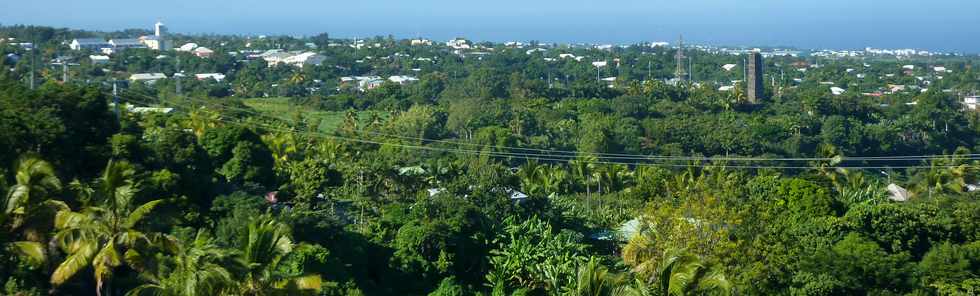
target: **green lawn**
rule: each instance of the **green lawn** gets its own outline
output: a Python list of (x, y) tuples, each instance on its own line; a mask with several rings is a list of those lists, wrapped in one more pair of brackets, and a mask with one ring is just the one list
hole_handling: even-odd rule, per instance
[[(301, 112), (304, 117), (312, 117), (320, 120), (319, 130), (325, 132), (332, 132), (343, 123), (346, 111), (326, 111), (314, 110), (306, 106), (291, 105), (288, 98), (280, 97), (272, 98), (253, 98), (243, 99), (243, 102), (248, 106), (258, 111), (271, 116), (282, 117), (287, 117), (295, 112)], [(358, 117), (362, 124), (366, 124), (372, 111), (358, 111)], [(382, 112), (380, 114), (382, 118), (386, 118), (389, 114)]]

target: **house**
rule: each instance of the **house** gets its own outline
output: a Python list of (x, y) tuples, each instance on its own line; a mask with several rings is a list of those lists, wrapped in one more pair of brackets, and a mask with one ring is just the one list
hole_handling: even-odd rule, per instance
[(915, 68), (915, 66), (913, 65), (905, 65), (901, 68), (903, 68), (903, 70), (914, 70)]
[(730, 71), (736, 67), (737, 67), (737, 64), (727, 64), (722, 66), (722, 68), (726, 71)]
[(114, 39), (109, 41), (109, 43), (116, 53), (117, 52), (127, 49), (136, 48), (147, 48), (139, 39)]
[(92, 64), (95, 65), (100, 65), (108, 63), (110, 60), (109, 56), (103, 55), (90, 55), (89, 58), (90, 59)]
[(432, 41), (431, 40), (423, 39), (414, 39), (410, 41), (412, 46), (430, 46), (432, 45)]
[(299, 54), (288, 57), (283, 62), (287, 64), (293, 65), (301, 68), (307, 65), (311, 65), (316, 66), (321, 65), (326, 58), (325, 56), (311, 52), (305, 52)]
[(463, 38), (456, 38), (446, 42), (446, 46), (450, 47), (454, 49), (470, 49), (471, 47), (470, 42), (467, 40)]
[(196, 74), (195, 76), (197, 80), (202, 80), (213, 79), (218, 82), (224, 81), (223, 80), (227, 77), (223, 74), (219, 73), (204, 73), (200, 74)]
[(933, 68), (935, 72), (943, 73), (947, 72), (947, 68), (940, 66), (938, 66)]
[(165, 79), (168, 77), (162, 73), (140, 73), (138, 74), (132, 74), (129, 79), (133, 82), (142, 82), (146, 83), (151, 84), (161, 79)]
[(133, 113), (143, 114), (148, 113), (156, 113), (167, 114), (171, 113), (174, 109), (172, 108), (150, 107), (135, 107), (128, 109)]
[(196, 56), (203, 58), (208, 58), (212, 56), (214, 52), (214, 51), (208, 48), (204, 47), (198, 47), (193, 50), (193, 54)]
[(384, 80), (379, 77), (375, 78), (363, 79), (358, 79), (358, 85), (360, 90), (364, 91), (365, 90), (371, 90), (380, 87), (384, 82)]
[(98, 51), (104, 48), (112, 48), (112, 45), (107, 42), (103, 39), (99, 38), (85, 38), (81, 39), (74, 39), (68, 46), (73, 50), (91, 50)]
[(353, 77), (340, 77), (341, 84), (345, 84), (356, 83), (359, 90), (363, 91), (373, 89), (378, 87), (386, 81), (379, 76), (355, 76)]
[(195, 43), (187, 43), (175, 49), (177, 51), (189, 52), (199, 47), (199, 45)]
[(837, 96), (840, 95), (844, 94), (846, 91), (845, 89), (838, 87), (831, 87), (830, 89), (833, 95)]
[(547, 49), (541, 48), (534, 48), (536, 49), (531, 49), (526, 51), (526, 54), (529, 55), (530, 55), (536, 52), (543, 52), (541, 53), (547, 52)]
[(965, 97), (963, 102), (969, 110), (977, 110), (978, 102), (979, 100), (980, 102), (980, 96), (968, 96), (970, 97)]
[(415, 82), (419, 80), (418, 78), (410, 76), (399, 75), (397, 76), (392, 76), (388, 78), (389, 81), (403, 85)]
[(723, 86), (719, 87), (718, 91), (722, 92), (726, 92), (731, 91), (736, 87), (734, 86)]

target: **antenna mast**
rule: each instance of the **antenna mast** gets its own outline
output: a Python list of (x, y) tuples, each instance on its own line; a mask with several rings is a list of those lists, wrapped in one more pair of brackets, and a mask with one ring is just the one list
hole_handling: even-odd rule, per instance
[(685, 57), (684, 52), (683, 36), (681, 35), (679, 38), (677, 54), (675, 55), (676, 63), (675, 77), (678, 81), (682, 81), (686, 80), (687, 72), (684, 65), (684, 61)]

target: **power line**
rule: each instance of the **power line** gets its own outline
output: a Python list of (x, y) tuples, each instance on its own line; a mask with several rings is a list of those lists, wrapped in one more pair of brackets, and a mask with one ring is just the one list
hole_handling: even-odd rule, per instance
[[(531, 154), (511, 153), (433, 147), (386, 142), (330, 135), (320, 132), (307, 132), (290, 129), (284, 129), (266, 124), (256, 123), (248, 124), (219, 118), (215, 121), (249, 128), (258, 127), (268, 130), (286, 133), (303, 134), (314, 137), (367, 144), (384, 145), (402, 148), (472, 155), (523, 159), (530, 160), (561, 162), (568, 162), (575, 161), (575, 159), (551, 157)], [(686, 164), (635, 162), (621, 162), (594, 160), (589, 163), (619, 165), (681, 168), (714, 166), (727, 168), (746, 169), (843, 169), (865, 170), (874, 169), (912, 169), (935, 168), (952, 168), (957, 167), (961, 165), (928, 165), (906, 166), (784, 166), (758, 165), (728, 165), (724, 164), (718, 165)], [(152, 105), (152, 103), (135, 100), (130, 100), (143, 104)], [(186, 109), (186, 107), (176, 106), (168, 106), (175, 109)]]
[[(473, 143), (416, 137), (412, 137), (367, 131), (355, 131), (357, 133), (424, 142), (440, 143), (481, 148), (494, 148), (502, 150), (510, 150), (540, 152), (550, 157), (558, 157), (573, 158), (581, 156), (592, 156), (603, 159), (622, 160), (665, 160), (688, 161), (739, 161), (760, 162), (767, 161), (780, 162), (803, 161), (920, 161), (939, 159), (962, 160), (980, 160), (980, 154), (925, 155), (900, 156), (836, 157), (773, 158), (759, 157), (712, 157), (690, 156), (663, 156), (611, 153), (596, 153), (576, 151), (557, 150), (489, 145)], [(230, 106), (223, 107), (248, 114), (295, 124), (297, 122), (292, 119), (268, 115), (258, 111)], [(204, 104), (213, 103), (197, 98), (187, 98), (193, 101)], [(514, 152), (513, 154), (522, 155), (527, 155), (527, 153)], [(502, 154), (511, 152), (498, 152)]]

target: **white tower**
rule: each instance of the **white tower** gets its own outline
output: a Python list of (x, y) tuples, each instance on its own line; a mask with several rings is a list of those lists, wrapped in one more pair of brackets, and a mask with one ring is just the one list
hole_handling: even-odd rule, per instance
[(164, 38), (167, 32), (167, 30), (166, 25), (159, 21), (155, 24), (155, 36), (159, 38)]

